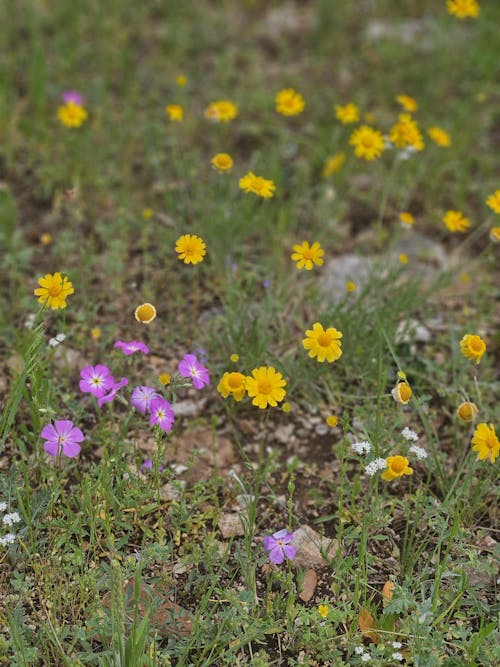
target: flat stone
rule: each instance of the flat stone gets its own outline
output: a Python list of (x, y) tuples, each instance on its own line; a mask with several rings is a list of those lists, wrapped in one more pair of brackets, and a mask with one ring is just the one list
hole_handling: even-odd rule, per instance
[(223, 513), (219, 519), (218, 526), (223, 538), (227, 539), (231, 537), (244, 535), (244, 529), (239, 513)]
[(338, 540), (323, 537), (310, 527), (305, 525), (294, 531), (293, 545), (297, 548), (297, 552), (293, 562), (296, 565), (306, 567), (315, 567), (327, 564), (335, 555), (338, 549)]

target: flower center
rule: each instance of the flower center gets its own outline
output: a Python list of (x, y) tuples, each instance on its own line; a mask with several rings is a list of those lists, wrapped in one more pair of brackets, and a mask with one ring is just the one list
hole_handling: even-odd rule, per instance
[(480, 352), (482, 349), (482, 343), (478, 336), (473, 336), (470, 340), (470, 345), (471, 349), (475, 352)]
[(393, 461), (391, 466), (394, 472), (399, 473), (400, 473), (404, 470), (405, 466), (405, 465), (404, 461), (398, 459), (395, 461)]
[(331, 336), (325, 332), (320, 334), (317, 339), (318, 344), (322, 347), (328, 347), (331, 343)]
[(373, 137), (369, 135), (365, 135), (362, 139), (362, 144), (365, 148), (369, 148), (373, 147), (374, 143)]
[(259, 393), (263, 394), (267, 394), (271, 393), (272, 388), (269, 380), (260, 380), (259, 383)]
[(312, 259), (313, 257), (313, 253), (312, 249), (308, 248), (310, 249), (304, 249), (303, 252), (303, 257), (306, 259)]
[(409, 385), (405, 383), (400, 383), (399, 388), (399, 393), (402, 400), (406, 401), (410, 399), (412, 394), (412, 391)]
[(254, 179), (253, 186), (256, 190), (261, 191), (264, 187), (264, 179), (261, 177), (257, 177)]
[(490, 449), (492, 449), (494, 448), (496, 444), (496, 440), (494, 436), (491, 434), (490, 434), (485, 438), (485, 442), (486, 446)]
[(231, 374), (228, 379), (228, 383), (230, 387), (234, 390), (240, 388), (242, 383), (241, 384), (241, 379), (235, 374)]
[(55, 297), (60, 295), (62, 291), (62, 285), (58, 284), (54, 284), (48, 289), (50, 296), (51, 296)]
[(161, 409), (159, 409), (156, 414), (158, 420), (161, 421), (165, 418), (165, 414), (163, 410)]
[(96, 376), (92, 378), (92, 384), (96, 386), (98, 386), (102, 383), (102, 379), (100, 377)]

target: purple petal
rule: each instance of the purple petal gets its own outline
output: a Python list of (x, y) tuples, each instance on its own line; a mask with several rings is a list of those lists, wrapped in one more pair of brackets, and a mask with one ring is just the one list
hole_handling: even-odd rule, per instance
[(108, 367), (104, 365), (99, 364), (95, 366), (95, 374), (101, 376), (106, 377), (111, 375), (111, 371)]
[(296, 547), (289, 545), (284, 545), (283, 548), (284, 555), (290, 560), (293, 560), (295, 556), (297, 551)]
[[(282, 540), (286, 537), (290, 535), (287, 530), (288, 529), (283, 529), (279, 531), (278, 531), (273, 534), (273, 538), (274, 538), (277, 540), (281, 539)], [(293, 538), (293, 534), (291, 534), (292, 536)]]
[(74, 458), (75, 457), (79, 454), (81, 449), (80, 445), (75, 442), (68, 442), (63, 445), (63, 454), (68, 457), (70, 458)]
[(279, 564), (283, 563), (284, 559), (283, 549), (277, 546), (269, 552), (269, 558), (271, 562), (275, 564)]
[(60, 436), (64, 436), (68, 438), (70, 433), (73, 428), (73, 422), (69, 420), (55, 420), (55, 428), (57, 432)]
[(79, 428), (75, 427), (73, 427), (70, 432), (68, 436), (68, 441), (75, 442), (81, 442), (86, 439), (83, 433)]
[(44, 444), (44, 448), (47, 454), (48, 454), (55, 457), (57, 455), (58, 451), (58, 445), (57, 441), (51, 441), (49, 442), (45, 442)]
[(44, 439), (51, 441), (58, 441), (59, 436), (57, 432), (52, 424), (48, 424), (43, 427), (43, 428), (40, 435)]
[(89, 379), (93, 376), (94, 372), (94, 367), (89, 365), (82, 369), (80, 373), (80, 377), (85, 380), (85, 379)]
[(271, 536), (266, 536), (263, 541), (265, 550), (269, 551), (275, 547), (276, 545), (276, 540)]

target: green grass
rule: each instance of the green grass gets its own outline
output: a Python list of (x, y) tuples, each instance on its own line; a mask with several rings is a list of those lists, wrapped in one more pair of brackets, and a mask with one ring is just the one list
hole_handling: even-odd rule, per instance
[[(14, 543), (0, 546), (0, 665), (45, 666), (362, 665), (361, 646), (373, 665), (492, 665), (500, 662), (495, 603), (498, 551), (496, 463), (477, 461), (470, 444), (475, 425), (458, 422), (455, 409), (465, 399), (478, 403), (478, 422), (494, 423), (499, 433), (498, 248), (487, 238), (496, 216), (484, 203), (498, 184), (499, 6), (483, 2), (479, 19), (462, 21), (447, 15), (445, 2), (207, 2), (106, 2), (33, 2), (0, 4), (0, 150), (1, 342), (0, 501), (20, 516)], [(371, 164), (355, 157), (349, 140), (353, 127), (335, 121), (332, 105), (354, 101), (385, 135), (401, 113), (394, 97), (403, 92), (415, 97), (426, 150), (405, 161), (389, 150)], [(319, 582), (309, 602), (299, 597), (307, 568), (290, 561), (271, 568), (261, 538), (285, 527), (295, 532), (304, 524), (339, 543), (338, 551), (314, 566)], [(215, 388), (225, 371), (250, 371), (270, 364), (285, 376), (290, 412), (222, 399)], [(363, 472), (367, 462), (350, 448), (355, 439), (373, 444), (368, 460), (407, 452), (401, 429), (415, 429), (429, 457), (411, 461), (413, 475), (389, 482)], [(121, 397), (100, 409), (78, 386), (80, 369), (100, 362), (130, 380)], [(172, 433), (164, 435), (128, 404), (130, 390), (139, 384), (162, 389), (177, 415)], [(71, 419), (86, 435), (79, 458), (51, 460), (44, 452), (40, 431), (54, 419)], [(315, 321), (342, 331), (342, 356), (333, 365), (309, 359), (300, 342)], [(41, 275), (65, 272), (76, 288), (65, 310), (39, 310), (33, 292)], [(178, 360), (201, 347), (205, 351), (212, 385), (196, 393), (175, 377)], [(85, 96), (89, 120), (77, 130), (63, 127), (56, 118), (62, 90), (79, 89)], [(326, 277), (349, 253), (359, 256), (370, 276), (344, 275), (358, 286), (351, 294), (340, 284), (325, 288)], [(174, 241), (185, 233), (199, 234), (207, 244), (206, 260), (192, 267), (178, 262)], [(298, 272), (290, 258), (294, 243), (320, 241), (326, 265)], [(307, 103), (303, 115), (288, 119), (274, 112), (275, 92), (289, 86), (301, 91)], [(276, 182), (276, 195), (265, 201), (239, 190), (238, 179), (250, 171)], [(236, 102), (240, 115), (228, 124), (209, 123), (202, 111), (217, 98)], [(465, 333), (480, 333), (488, 349), (478, 367), (461, 355), (459, 342)], [(473, 223), (467, 235), (451, 235), (440, 220), (448, 209), (461, 210)], [(390, 396), (399, 371), (406, 372), (414, 394), (406, 407)], [(126, 357), (112, 347), (116, 339), (146, 341), (152, 353)], [(158, 316), (150, 326), (139, 325), (132, 313), (146, 300), (156, 305)], [(229, 152), (236, 163), (230, 174), (215, 173), (209, 162), (216, 152)], [(424, 131), (435, 124), (449, 131), (453, 142), (446, 150), (433, 144)], [(321, 175), (326, 158), (341, 150), (347, 155), (342, 170), (326, 179)], [(239, 515), (242, 532), (224, 538), (219, 524), (227, 514)], [(184, 106), (184, 122), (169, 123), (163, 108), (172, 102)], [(414, 230), (401, 229), (397, 216), (406, 209), (417, 217)], [(156, 378), (166, 371), (175, 379), (164, 391)], [(395, 583), (392, 600), (382, 599), (386, 581)], [(324, 426), (329, 414), (340, 417), (336, 429)], [(48, 341), (61, 332), (67, 339), (55, 348)], [(375, 21), (386, 36), (369, 39)], [(415, 323), (427, 327), (427, 337), (415, 337)], [(174, 83), (181, 72), (189, 78), (185, 88)], [(146, 457), (152, 460), (152, 470), (139, 470)], [(51, 233), (53, 243), (42, 245), (42, 233)], [(398, 262), (400, 252), (408, 253), (409, 265)], [(329, 605), (323, 620), (318, 604)]]

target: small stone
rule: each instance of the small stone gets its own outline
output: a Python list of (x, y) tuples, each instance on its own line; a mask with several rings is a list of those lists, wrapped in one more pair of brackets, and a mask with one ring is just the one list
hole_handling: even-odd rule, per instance
[(225, 513), (220, 516), (218, 523), (218, 526), (223, 538), (227, 539), (231, 537), (244, 535), (244, 527), (241, 521), (239, 514), (235, 513)]
[(318, 580), (317, 574), (315, 570), (310, 567), (305, 573), (303, 581), (300, 589), (299, 594), (300, 599), (305, 602), (309, 602), (312, 598), (316, 589)]
[(313, 567), (321, 565), (330, 561), (336, 553), (338, 549), (338, 541), (335, 539), (329, 539), (320, 535), (310, 527), (306, 525), (296, 530), (294, 533), (293, 545), (298, 549), (295, 557), (292, 562), (298, 566), (309, 567)]

